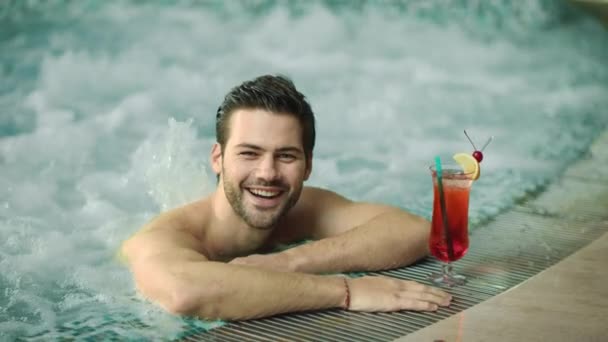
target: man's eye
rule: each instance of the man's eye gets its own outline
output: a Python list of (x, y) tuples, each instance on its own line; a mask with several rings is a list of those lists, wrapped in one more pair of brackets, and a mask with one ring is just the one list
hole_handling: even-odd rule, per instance
[(290, 160), (295, 160), (296, 158), (295, 156), (291, 154), (283, 153), (284, 154), (279, 154), (279, 158), (283, 160), (292, 161)]
[(256, 153), (252, 151), (242, 151), (244, 152), (240, 152), (239, 155), (251, 157), (249, 156), (256, 156)]

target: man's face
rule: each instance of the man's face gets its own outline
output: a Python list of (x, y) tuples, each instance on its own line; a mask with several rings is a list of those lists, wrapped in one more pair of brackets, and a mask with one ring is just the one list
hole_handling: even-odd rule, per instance
[(311, 163), (306, 161), (302, 140), (302, 128), (297, 118), (291, 115), (276, 114), (260, 109), (240, 109), (231, 114), (229, 125), (229, 135), (225, 144), (223, 156), (219, 151), (219, 145), (214, 146), (212, 153), (213, 168), (216, 173), (221, 172), (221, 180), (226, 197), (233, 209), (249, 226), (262, 229), (272, 228), (287, 211), (294, 206), (300, 195), (304, 180), (308, 179), (311, 169)]

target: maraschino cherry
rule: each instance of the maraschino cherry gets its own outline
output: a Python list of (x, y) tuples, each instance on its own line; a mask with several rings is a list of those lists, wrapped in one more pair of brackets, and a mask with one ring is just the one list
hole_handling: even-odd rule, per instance
[(483, 153), (480, 151), (477, 150), (473, 152), (472, 156), (480, 163), (483, 159)]
[(472, 155), (477, 161), (480, 164), (483, 159), (483, 151), (493, 139), (494, 138), (492, 135), (484, 145), (481, 150), (477, 150), (477, 149), (473, 142), (470, 138), (465, 129), (464, 133), (467, 138), (470, 142), (475, 150), (472, 154)]

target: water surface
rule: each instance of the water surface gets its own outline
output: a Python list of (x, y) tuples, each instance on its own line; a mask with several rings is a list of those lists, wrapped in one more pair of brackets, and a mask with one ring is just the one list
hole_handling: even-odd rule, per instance
[(288, 74), (309, 98), (317, 117), (318, 137), (311, 185), (331, 188), (357, 200), (377, 201), (402, 207), (429, 218), (433, 190), (428, 168), (436, 154), (447, 160), (456, 152), (473, 152), (462, 131), (466, 128), (479, 146), (492, 134), (496, 138), (485, 153), (480, 180), (473, 186), (470, 213), (473, 225), (494, 215), (556, 178), (568, 163), (580, 158), (594, 137), (606, 127), (608, 100), (608, 35), (599, 25), (566, 4), (553, 1), (436, 1), (395, 1), (389, 5), (363, 1), (208, 1), (198, 2), (4, 1), (0, 6), (0, 286), (0, 336), (9, 340), (19, 336), (65, 337), (74, 335), (155, 338), (175, 336), (185, 324), (141, 300), (136, 294), (129, 273), (112, 259), (119, 243), (157, 213), (210, 193), (216, 184), (207, 159), (214, 137), (214, 112), (228, 88), (266, 72)]

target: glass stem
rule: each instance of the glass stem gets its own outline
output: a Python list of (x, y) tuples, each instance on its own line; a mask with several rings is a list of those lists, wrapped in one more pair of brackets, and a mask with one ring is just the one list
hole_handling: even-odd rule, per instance
[(451, 263), (447, 262), (444, 262), (442, 265), (442, 272), (444, 277), (450, 277), (452, 274), (452, 267)]

